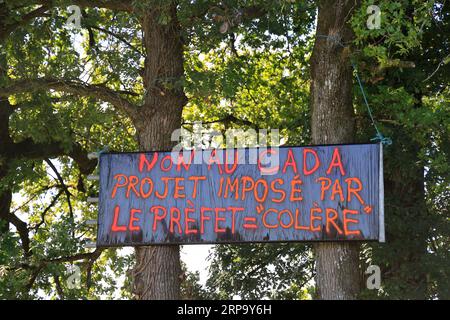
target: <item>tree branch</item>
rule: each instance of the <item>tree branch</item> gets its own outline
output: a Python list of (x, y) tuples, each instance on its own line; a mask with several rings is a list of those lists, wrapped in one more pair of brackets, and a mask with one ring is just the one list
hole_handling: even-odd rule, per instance
[(51, 263), (64, 263), (77, 261), (82, 260), (93, 259), (91, 258), (97, 257), (98, 258), (105, 249), (101, 248), (97, 248), (92, 252), (84, 253), (80, 253), (70, 256), (58, 257), (60, 258), (45, 259), (41, 262), (46, 264)]
[(18, 232), (21, 240), (22, 248), (23, 248), (25, 257), (27, 257), (31, 256), (32, 252), (30, 250), (30, 242), (28, 230), (28, 225), (20, 219), (15, 215), (11, 213), (10, 213), (5, 217), (1, 217), (10, 223), (14, 225)]
[(30, 137), (20, 142), (5, 145), (2, 154), (4, 156), (11, 159), (19, 158), (36, 159), (52, 158), (64, 155), (71, 157), (77, 164), (81, 173), (84, 174), (89, 174), (94, 170), (97, 164), (96, 160), (87, 159), (87, 151), (84, 150), (79, 143), (74, 142), (70, 151), (66, 150), (61, 146), (59, 142), (41, 143), (35, 143)]
[(122, 0), (72, 0), (71, 3), (78, 5), (82, 7), (93, 7), (109, 9), (115, 11), (121, 11), (132, 12), (133, 10), (132, 1)]
[[(85, 7), (94, 8), (92, 7), (108, 9), (115, 11), (123, 11), (132, 12), (133, 10), (132, 1), (126, 0), (72, 0), (69, 4), (74, 4), (81, 7)], [(51, 6), (56, 7), (52, 0), (35, 0), (28, 4), (46, 4)]]
[(92, 283), (92, 271), (93, 265), (95, 262), (100, 256), (103, 250), (104, 249), (100, 249), (97, 251), (93, 251), (98, 253), (95, 254), (89, 259), (87, 267), (86, 276), (86, 286), (88, 291), (90, 290)]
[(447, 56), (443, 58), (434, 71), (425, 79), (421, 82), (425, 82), (432, 78), (438, 71), (442, 65), (447, 64), (445, 63), (450, 62), (450, 60), (447, 60), (450, 58), (450, 54), (447, 55)]
[(51, 202), (44, 210), (41, 214), (41, 221), (38, 223), (33, 227), (30, 229), (37, 231), (40, 227), (41, 225), (45, 223), (45, 216), (50, 209), (55, 205), (57, 201), (64, 191), (62, 188), (57, 195), (53, 198)]
[(51, 89), (59, 91), (66, 92), (80, 96), (91, 97), (95, 99), (110, 103), (119, 110), (127, 114), (131, 117), (135, 117), (137, 114), (137, 109), (135, 105), (127, 99), (120, 96), (118, 92), (110, 89), (103, 85), (88, 84), (77, 80), (71, 80), (59, 79), (47, 77), (48, 78), (29, 79), (13, 81), (10, 85), (0, 89), (0, 98), (4, 98), (11, 95), (44, 89)]
[(73, 209), (71, 203), (71, 196), (72, 196), (67, 187), (62, 177), (59, 173), (57, 169), (51, 161), (48, 158), (44, 160), (46, 161), (46, 162), (54, 172), (55, 173), (60, 184), (66, 195), (68, 205), (69, 209), (69, 213), (72, 225), (73, 227), (74, 222), (74, 218)]
[(66, 256), (57, 258), (47, 259), (42, 260), (38, 265), (34, 266), (25, 264), (21, 264), (20, 268), (31, 269), (35, 269), (31, 276), (26, 287), (28, 291), (31, 289), (35, 282), (39, 274), (48, 264), (55, 263), (64, 263), (77, 261), (81, 260), (92, 259), (97, 259), (105, 249), (103, 248), (97, 248), (95, 251), (87, 253), (81, 253), (70, 256)]
[(12, 32), (19, 27), (24, 25), (34, 18), (41, 16), (49, 9), (49, 4), (45, 4), (40, 7), (36, 9), (31, 11), (23, 16), (22, 15), (22, 19), (14, 23), (1, 26), (0, 33), (0, 41), (2, 41)]
[(79, 143), (74, 143), (72, 144), (72, 148), (67, 154), (67, 156), (71, 157), (77, 164), (81, 173), (84, 174), (88, 174), (92, 172), (95, 168), (97, 165), (97, 161), (92, 159), (87, 158), (87, 151), (83, 149)]
[(138, 49), (125, 39), (122, 37), (106, 29), (97, 26), (91, 25), (86, 26), (89, 28), (95, 29), (102, 32), (107, 34), (117, 39), (122, 42), (126, 45), (131, 49), (140, 55), (140, 56), (145, 57), (145, 55)]
[[(27, 291), (31, 290), (39, 274), (42, 270), (44, 268), (45, 264), (40, 264), (33, 272), (26, 286)], [(23, 264), (22, 267), (24, 267)]]
[[(256, 129), (258, 131), (259, 127), (253, 123), (249, 121), (244, 119), (240, 119), (231, 114), (228, 115), (222, 118), (215, 120), (208, 121), (202, 122), (200, 123), (205, 124), (222, 123), (227, 124), (231, 122), (235, 123), (239, 125), (245, 125)], [(186, 122), (182, 122), (182, 125), (192, 125), (196, 123)]]
[(55, 283), (56, 290), (60, 299), (60, 300), (64, 300), (64, 293), (61, 284), (59, 275), (55, 274), (53, 274), (53, 278)]

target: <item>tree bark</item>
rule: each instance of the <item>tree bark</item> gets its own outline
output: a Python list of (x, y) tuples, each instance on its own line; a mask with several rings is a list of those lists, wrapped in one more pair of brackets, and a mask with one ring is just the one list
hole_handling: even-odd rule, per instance
[[(150, 8), (144, 13), (141, 21), (144, 33), (144, 43), (147, 54), (144, 73), (144, 84), (147, 93), (144, 106), (140, 109), (139, 114), (133, 121), (136, 127), (140, 150), (145, 151), (168, 151), (172, 149), (171, 133), (180, 127), (182, 110), (186, 100), (180, 81), (184, 75), (183, 62), (183, 46), (181, 38), (181, 30), (177, 19), (175, 3)], [(179, 245), (166, 245), (162, 246), (136, 247), (136, 265), (133, 271), (134, 293), (137, 299), (180, 299), (180, 286), (182, 273), (180, 263)], [(162, 19), (162, 15), (167, 18)]]
[[(337, 0), (335, 1), (320, 1), (319, 6), (316, 39), (311, 60), (311, 84), (312, 116), (311, 120), (312, 132), (312, 143), (319, 144), (352, 143), (354, 139), (355, 130), (354, 111), (352, 105), (352, 70), (349, 58), (349, 49), (343, 45), (352, 39), (352, 32), (347, 23), (356, 4), (355, 0)], [(317, 243), (314, 247), (316, 263), (316, 281), (318, 297), (322, 299), (355, 299), (361, 289), (361, 274), (359, 266), (359, 244), (347, 242)]]
[[(0, 183), (6, 175), (7, 171), (6, 163), (8, 161), (4, 155), (5, 144), (12, 142), (9, 133), (9, 116), (11, 114), (8, 101), (0, 99)], [(9, 231), (9, 222), (5, 218), (10, 211), (12, 190), (1, 190), (4, 188), (0, 188), (0, 236)], [(6, 58), (3, 47), (4, 46), (2, 42), (0, 42), (0, 81), (6, 76), (5, 70), (7, 65)], [(0, 18), (4, 18), (6, 15), (6, 6), (1, 4), (0, 5)], [(4, 26), (0, 26), (1, 30)]]

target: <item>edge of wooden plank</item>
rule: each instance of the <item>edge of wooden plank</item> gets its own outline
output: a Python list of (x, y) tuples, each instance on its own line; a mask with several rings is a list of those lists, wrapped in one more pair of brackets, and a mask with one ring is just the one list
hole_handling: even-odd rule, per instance
[(384, 184), (383, 163), (383, 146), (380, 142), (379, 147), (379, 200), (379, 242), (384, 244), (385, 240), (385, 235), (384, 214)]

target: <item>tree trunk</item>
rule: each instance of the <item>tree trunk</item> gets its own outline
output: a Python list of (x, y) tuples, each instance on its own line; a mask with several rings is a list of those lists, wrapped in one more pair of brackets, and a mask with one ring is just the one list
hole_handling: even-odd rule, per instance
[[(334, 1), (320, 1), (319, 6), (316, 39), (311, 60), (312, 134), (312, 143), (319, 144), (349, 143), (353, 142), (355, 132), (354, 115), (352, 104), (352, 70), (349, 58), (349, 50), (342, 45), (352, 39), (352, 32), (347, 23), (355, 6), (355, 0), (338, 0)], [(316, 281), (319, 299), (355, 299), (361, 289), (361, 274), (359, 266), (359, 244), (346, 242), (318, 243), (314, 247), (316, 263)]]
[[(7, 165), (9, 161), (6, 155), (6, 145), (12, 143), (9, 133), (9, 118), (11, 114), (10, 106), (8, 101), (0, 99), (0, 181), (7, 176)], [(6, 217), (9, 215), (12, 195), (12, 191), (4, 186), (0, 190), (0, 236), (9, 231), (9, 223)], [(6, 55), (4, 52), (3, 43), (0, 43), (0, 81), (3, 81), (6, 76), (5, 70), (7, 69)], [(0, 6), (0, 17), (5, 17), (5, 6)], [(1, 30), (4, 26), (0, 26)]]
[[(0, 237), (4, 234), (6, 234), (9, 230), (9, 222), (7, 219), (8, 214), (9, 216), (12, 197), (12, 193), (10, 189), (6, 190), (0, 191)], [(3, 177), (5, 176), (0, 173), (0, 179), (1, 179), (5, 178)], [(0, 168), (0, 172), (2, 171), (2, 168)]]
[[(147, 55), (144, 73), (144, 85), (147, 92), (144, 105), (140, 110), (138, 117), (132, 120), (136, 128), (140, 151), (162, 151), (171, 150), (172, 144), (171, 135), (174, 130), (180, 127), (182, 110), (186, 100), (180, 81), (184, 74), (183, 63), (183, 47), (180, 28), (177, 18), (175, 3), (157, 6), (153, 6), (144, 13), (141, 21), (144, 33), (144, 43)], [(181, 272), (179, 246), (175, 245), (140, 247), (136, 248), (136, 265), (133, 272), (134, 284), (134, 293), (138, 299), (180, 299), (180, 293)]]
[[(402, 127), (397, 129), (390, 135), (395, 143), (395, 148), (390, 148), (386, 156), (384, 167), (385, 175), (385, 205), (389, 213), (386, 217), (387, 230), (386, 236), (389, 241), (389, 247), (375, 245), (372, 249), (372, 259), (380, 266), (384, 284), (398, 289), (389, 291), (390, 298), (397, 299), (427, 299), (431, 295), (428, 291), (429, 282), (428, 275), (430, 271), (424, 263), (428, 254), (429, 237), (432, 232), (434, 222), (430, 216), (431, 212), (426, 202), (424, 167), (419, 156), (423, 145), (418, 144), (416, 140), (403, 138), (410, 135), (407, 128)], [(418, 110), (426, 108), (422, 103), (423, 97), (421, 93), (409, 92), (415, 96), (416, 102), (413, 109)], [(405, 220), (415, 221), (407, 227), (409, 232), (405, 232)], [(396, 85), (400, 86), (408, 81), (400, 78)], [(390, 257), (392, 252), (396, 252), (395, 257)], [(430, 138), (430, 144), (435, 142)]]

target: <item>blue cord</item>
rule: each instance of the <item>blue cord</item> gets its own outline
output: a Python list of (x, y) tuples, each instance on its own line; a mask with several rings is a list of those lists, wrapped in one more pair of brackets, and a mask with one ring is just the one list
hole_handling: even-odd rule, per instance
[(378, 141), (382, 143), (384, 145), (390, 145), (392, 144), (392, 140), (388, 137), (384, 137), (382, 133), (379, 130), (377, 126), (373, 117), (372, 111), (367, 100), (367, 98), (361, 81), (355, 64), (352, 61), (352, 66), (355, 72), (355, 75), (361, 91), (365, 103), (371, 120), (374, 127), (376, 131), (376, 136), (370, 140), (373, 141)]
[[(379, 130), (377, 126), (373, 117), (372, 111), (370, 107), (365, 93), (364, 88), (360, 79), (356, 65), (352, 62), (352, 66), (355, 72), (356, 78), (366, 106), (372, 123), (376, 131), (376, 136), (370, 140), (373, 141), (378, 141), (384, 145), (391, 145), (392, 143), (392, 139), (383, 136), (383, 135)], [(322, 35), (318, 34), (320, 35), (316, 35), (316, 37), (330, 39), (344, 48), (345, 47), (343, 43), (336, 36)]]

